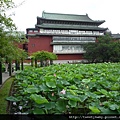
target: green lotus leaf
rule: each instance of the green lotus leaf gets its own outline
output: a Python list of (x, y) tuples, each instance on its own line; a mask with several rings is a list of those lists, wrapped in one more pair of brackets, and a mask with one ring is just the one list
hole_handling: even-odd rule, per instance
[(56, 95), (52, 96), (52, 94), (48, 94), (48, 98), (52, 101), (55, 101), (57, 99)]
[(64, 87), (61, 81), (59, 80), (57, 80), (56, 83), (57, 83), (57, 87), (62, 88)]
[(79, 98), (81, 102), (83, 102), (89, 97), (86, 95), (79, 95)]
[(42, 83), (44, 84), (40, 85), (40, 91), (49, 91), (49, 88), (45, 85), (47, 84)]
[(80, 98), (78, 96), (74, 95), (67, 95), (66, 97), (70, 100), (78, 102), (76, 101), (80, 101)]
[(65, 80), (61, 80), (61, 83), (64, 85), (70, 85), (70, 83), (69, 82)]
[(49, 103), (47, 99), (46, 98), (41, 96), (42, 95), (33, 94), (29, 97), (36, 102), (38, 104)]
[(72, 85), (68, 87), (71, 89), (79, 89), (74, 85)]
[(89, 108), (92, 112), (96, 114), (99, 113), (100, 113), (100, 111), (97, 107), (93, 106), (89, 106)]
[(25, 82), (21, 84), (21, 86), (26, 87), (28, 86), (28, 83)]
[(48, 81), (46, 81), (46, 83), (47, 87), (52, 88), (56, 88), (56, 82), (52, 80)]
[(111, 88), (111, 90), (120, 90), (120, 84), (119, 83), (115, 83)]
[(76, 107), (77, 103), (76, 101), (69, 100), (68, 103), (71, 107)]
[(111, 110), (108, 108), (103, 107), (99, 107), (100, 111), (101, 109), (101, 114), (118, 114), (118, 112), (116, 111)]
[(30, 93), (38, 93), (39, 92), (38, 88), (27, 88), (25, 91), (25, 92)]
[(77, 95), (77, 93), (73, 90), (69, 90), (72, 95)]
[(63, 100), (58, 100), (55, 105), (56, 105), (56, 109), (62, 112), (66, 110), (66, 108), (67, 102)]
[(12, 102), (17, 102), (21, 100), (13, 96), (10, 96), (5, 99)]
[(43, 110), (38, 108), (37, 108), (33, 110), (33, 114), (45, 114)]
[(82, 79), (82, 82), (87, 83), (91, 82), (90, 81), (90, 79)]
[(77, 84), (80, 84), (81, 82), (81, 80), (76, 78), (74, 78), (74, 82)]
[(94, 99), (98, 98), (99, 95), (95, 94), (91, 92), (85, 92), (85, 95)]
[(83, 78), (83, 75), (81, 74), (75, 74), (74, 77), (77, 78), (78, 81), (76, 82), (79, 83), (81, 81), (79, 80)]
[(55, 102), (50, 102), (45, 104), (45, 109), (51, 110), (49, 109), (55, 108)]
[(102, 90), (98, 90), (98, 91), (107, 96), (108, 94), (108, 92), (104, 89), (100, 89)]
[(111, 110), (115, 110), (119, 108), (120, 107), (116, 104), (113, 104), (109, 105), (109, 106)]

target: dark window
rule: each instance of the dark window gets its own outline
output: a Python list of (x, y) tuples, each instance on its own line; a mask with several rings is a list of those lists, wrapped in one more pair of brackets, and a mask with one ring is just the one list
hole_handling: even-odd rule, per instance
[(28, 44), (23, 44), (23, 51), (24, 49), (27, 53), (28, 49)]

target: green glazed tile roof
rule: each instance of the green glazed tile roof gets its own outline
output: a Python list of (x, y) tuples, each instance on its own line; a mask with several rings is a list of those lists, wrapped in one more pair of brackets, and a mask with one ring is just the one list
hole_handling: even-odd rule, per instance
[(86, 14), (87, 15), (80, 15), (72, 14), (68, 14), (54, 13), (48, 13), (43, 11), (42, 16), (42, 18), (54, 20), (61, 20), (74, 21), (78, 21), (91, 22), (106, 22), (103, 20), (99, 21), (95, 21), (89, 18), (90, 17)]

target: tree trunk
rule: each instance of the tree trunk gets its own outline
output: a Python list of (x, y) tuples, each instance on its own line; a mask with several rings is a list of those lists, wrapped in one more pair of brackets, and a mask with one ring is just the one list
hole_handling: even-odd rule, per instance
[(35, 58), (35, 66), (37, 69), (37, 60)]
[(18, 63), (16, 59), (15, 62), (15, 71), (17, 71)]
[(12, 76), (12, 68), (11, 61), (9, 61), (9, 76)]
[(46, 66), (49, 66), (49, 60), (46, 60)]
[(18, 60), (17, 64), (19, 64), (17, 66), (17, 70), (20, 70), (20, 62)]
[(23, 59), (21, 59), (21, 70), (24, 70)]
[(0, 86), (2, 83), (2, 62), (0, 60)]
[(33, 58), (31, 58), (31, 65), (33, 68)]
[(50, 65), (54, 64), (53, 63), (53, 60), (50, 60)]
[(15, 71), (20, 70), (20, 62), (16, 60), (15, 63)]
[(43, 67), (43, 60), (40, 60), (40, 66)]

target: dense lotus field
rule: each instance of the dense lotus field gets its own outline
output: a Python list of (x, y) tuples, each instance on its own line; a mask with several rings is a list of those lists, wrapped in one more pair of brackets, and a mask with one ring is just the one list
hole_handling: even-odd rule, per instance
[(29, 114), (120, 114), (120, 63), (100, 63), (98, 64), (70, 64), (52, 65), (47, 67), (37, 68), (29, 67), (22, 71), (16, 74), (16, 79), (13, 86), (12, 96), (8, 97), (7, 100), (11, 101), (12, 105), (10, 112), (16, 114), (24, 113)]

